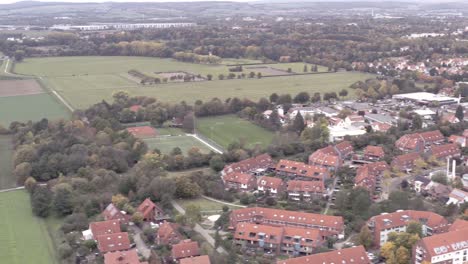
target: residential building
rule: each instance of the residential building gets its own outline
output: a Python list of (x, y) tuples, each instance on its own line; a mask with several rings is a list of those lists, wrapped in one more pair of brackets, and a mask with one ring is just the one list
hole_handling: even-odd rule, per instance
[(200, 250), (197, 242), (189, 240), (185, 240), (173, 245), (171, 251), (172, 257), (174, 261), (177, 261), (184, 258), (199, 256), (200, 254)]
[(392, 126), (388, 124), (384, 123), (377, 122), (373, 122), (372, 124), (371, 122), (371, 126), (373, 130), (373, 131), (386, 133)]
[(397, 169), (401, 171), (406, 171), (411, 170), (413, 169), (415, 165), (415, 161), (421, 158), (422, 157), (418, 154), (420, 153), (413, 152), (413, 153), (404, 154), (397, 156), (392, 160), (391, 167)]
[(317, 180), (322, 181), (329, 177), (329, 174), (326, 168), (321, 167), (313, 165), (309, 165), (301, 162), (292, 161), (288, 160), (280, 160), (277, 164), (275, 170), (278, 175), (285, 176), (296, 179), (297, 178), (305, 180)]
[(321, 231), (316, 229), (308, 229), (295, 227), (281, 226), (273, 226), (248, 223), (238, 223), (234, 235), (234, 244), (239, 245), (244, 248), (251, 249), (263, 249), (265, 253), (284, 254), (288, 254), (296, 256), (301, 255), (309, 255), (314, 253), (314, 249), (323, 245), (326, 239), (322, 235)]
[(101, 214), (103, 216), (104, 220), (118, 220), (122, 223), (128, 224), (127, 223), (129, 222), (130, 216), (124, 211), (119, 210), (114, 204), (110, 203)]
[(343, 237), (344, 227), (343, 217), (339, 216), (333, 216), (284, 210), (268, 208), (254, 207), (250, 208), (235, 209), (230, 216), (230, 226), (232, 230), (238, 223), (245, 222), (267, 225), (284, 226), (291, 226), (315, 229), (318, 229), (323, 231), (325, 235), (331, 234), (339, 237), (339, 238)]
[(345, 159), (349, 157), (353, 152), (353, 148), (350, 142), (346, 141), (342, 141), (344, 142), (339, 143), (334, 146), (329, 146), (318, 150), (313, 153), (309, 156), (309, 164), (312, 165), (321, 166), (333, 171), (341, 167)]
[(105, 254), (104, 255), (104, 264), (148, 264), (148, 262), (140, 262), (136, 249), (130, 249), (132, 250), (123, 251), (109, 252)]
[(455, 221), (450, 227), (448, 231), (457, 231), (461, 230), (468, 229), (468, 221), (467, 221), (460, 219), (456, 219)]
[(221, 176), (225, 187), (227, 189), (233, 189), (239, 191), (254, 191), (257, 187), (257, 182), (256, 177), (250, 174), (243, 173), (237, 172), (233, 172)]
[(107, 234), (120, 233), (121, 231), (120, 221), (118, 220), (106, 220), (108, 221), (92, 222), (89, 225), (89, 230), (87, 230), (83, 231), (83, 236), (85, 240), (95, 239), (99, 236)]
[(311, 181), (289, 180), (287, 186), (287, 191), (289, 200), (300, 201), (310, 201), (314, 199), (318, 199), (323, 198), (326, 193), (325, 188), (324, 181)]
[(457, 144), (462, 147), (466, 147), (467, 145), (467, 137), (456, 135), (451, 135), (448, 139), (449, 142)]
[(388, 238), (388, 235), (393, 232), (405, 232), (407, 225), (411, 222), (418, 222), (422, 224), (423, 234), (424, 236), (428, 236), (447, 231), (449, 227), (447, 220), (443, 217), (435, 213), (427, 211), (403, 210), (399, 210), (392, 213), (385, 213), (372, 217), (367, 221), (367, 225), (372, 233), (375, 246), (379, 247), (386, 243)]
[(430, 197), (435, 200), (436, 200), (440, 201), (444, 203), (448, 201), (449, 197), (450, 192), (451, 194), (452, 189), (451, 187), (437, 182), (431, 181), (425, 188), (424, 192)]
[(420, 133), (407, 134), (402, 136), (395, 142), (395, 146), (399, 149), (403, 151), (414, 152), (424, 152), (425, 146), (429, 146), (433, 144), (439, 144), (444, 142), (445, 138), (438, 129), (433, 131), (429, 131)]
[(418, 175), (418, 176), (415, 177), (414, 182), (413, 188), (415, 192), (420, 193), (421, 193), (426, 190), (426, 186), (431, 182), (431, 179), (428, 177)]
[(357, 247), (345, 248), (340, 250), (336, 250), (328, 252), (315, 254), (307, 256), (300, 257), (277, 261), (276, 264), (371, 264), (371, 263), (363, 246), (355, 246)]
[(208, 255), (204, 255), (200, 256), (181, 259), (179, 263), (182, 264), (211, 264), (210, 260)]
[(431, 145), (428, 151), (428, 154), (440, 160), (444, 160), (447, 158), (461, 157), (461, 151), (458, 145), (453, 143), (448, 143), (450, 144), (436, 145)]
[(437, 264), (441, 263), (462, 264), (468, 263), (468, 229), (463, 229), (461, 230), (453, 231), (428, 237), (424, 237), (413, 246), (413, 263), (418, 264), (426, 263)]
[(171, 245), (179, 243), (182, 239), (183, 238), (182, 236), (177, 229), (178, 229), (178, 225), (170, 222), (164, 221), (160, 226), (156, 234), (156, 243), (160, 245)]
[(147, 198), (138, 206), (137, 211), (141, 213), (144, 221), (153, 221), (159, 219), (164, 216), (164, 211), (158, 206), (154, 203), (148, 198)]
[(383, 147), (379, 146), (373, 146), (369, 145), (364, 148), (363, 158), (366, 160), (371, 161), (376, 161), (380, 160), (384, 158), (385, 154)]
[(354, 180), (355, 186), (364, 187), (372, 194), (376, 192), (381, 183), (383, 174), (386, 171), (391, 169), (385, 161), (381, 161), (377, 162), (366, 164), (358, 168), (356, 172), (356, 176)]
[(261, 176), (257, 182), (257, 190), (265, 192), (267, 192), (271, 195), (276, 195), (281, 193), (285, 191), (286, 187), (286, 185), (281, 178), (265, 176)]
[(234, 163), (226, 165), (221, 172), (222, 175), (235, 172), (244, 173), (249, 173), (253, 174), (262, 173), (273, 167), (274, 167), (274, 163), (270, 155), (266, 154), (262, 154), (255, 157), (250, 158)]
[(449, 195), (449, 200), (447, 201), (447, 205), (451, 204), (458, 205), (462, 204), (463, 203), (468, 202), (468, 192), (455, 188), (456, 189), (453, 189)]
[(108, 234), (97, 236), (97, 246), (100, 252), (103, 253), (109, 252), (122, 251), (130, 249), (130, 242), (129, 237), (127, 232), (119, 232), (121, 233), (116, 233)]

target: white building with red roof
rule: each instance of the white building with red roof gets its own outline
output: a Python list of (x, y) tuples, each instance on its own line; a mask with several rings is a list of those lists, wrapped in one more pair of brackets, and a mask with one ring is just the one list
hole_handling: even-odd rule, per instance
[(461, 230), (453, 231), (441, 234), (434, 235), (429, 237), (425, 237), (416, 243), (413, 247), (413, 263), (418, 264), (426, 263), (437, 264), (441, 263), (462, 264), (468, 263), (468, 229), (463, 229)]
[(308, 163), (311, 165), (321, 166), (326, 168), (329, 170), (335, 170), (342, 166), (344, 160), (350, 156), (354, 151), (351, 143), (347, 141), (343, 141), (333, 146), (329, 146), (318, 150), (311, 154), (308, 159)]
[(224, 167), (221, 173), (223, 175), (235, 172), (250, 174), (257, 174), (262, 173), (271, 168), (274, 167), (274, 163), (270, 155), (266, 154), (263, 154), (253, 157), (234, 163), (229, 164)]
[(184, 240), (177, 244), (173, 244), (171, 251), (171, 255), (174, 261), (177, 261), (184, 258), (199, 256), (200, 254), (200, 249), (198, 243), (198, 242), (187, 239), (189, 240)]
[(104, 264), (148, 264), (148, 262), (140, 262), (136, 249), (130, 249), (132, 250), (123, 251), (109, 252), (105, 254), (104, 255)]
[(363, 246), (357, 246), (355, 247), (347, 248), (328, 252), (315, 254), (301, 257), (282, 260), (277, 261), (276, 264), (371, 264), (366, 251)]
[(456, 189), (453, 189), (449, 195), (449, 200), (447, 201), (447, 205), (453, 204), (455, 205), (459, 205), (463, 203), (468, 202), (468, 192), (455, 188)]
[(286, 187), (286, 185), (282, 179), (277, 177), (263, 176), (262, 176), (258, 179), (257, 184), (257, 190), (270, 193), (272, 195), (276, 195), (285, 191)]
[(314, 199), (318, 199), (322, 198), (326, 195), (326, 191), (324, 181), (308, 181), (294, 180), (290, 180), (287, 184), (287, 191), (289, 199), (295, 201), (311, 201)]
[(254, 191), (257, 187), (257, 182), (256, 177), (250, 174), (243, 173), (237, 172), (230, 172), (232, 173), (225, 174), (221, 177), (223, 181), (224, 185), (226, 189), (233, 189), (239, 191)]
[(122, 251), (130, 249), (130, 242), (129, 237), (127, 232), (119, 232), (121, 233), (116, 233), (108, 234), (97, 236), (97, 246), (100, 252), (103, 253), (109, 252)]
[(121, 231), (120, 221), (118, 220), (106, 220), (108, 221), (92, 222), (91, 222), (89, 226), (89, 230), (87, 230), (83, 231), (83, 236), (85, 240), (93, 239), (97, 239), (98, 236), (107, 234), (120, 233)]
[(323, 181), (329, 177), (329, 173), (326, 168), (318, 166), (305, 164), (306, 163), (294, 161), (282, 159), (276, 164), (275, 170), (278, 175), (285, 176), (296, 179), (299, 178), (305, 180), (316, 180)]

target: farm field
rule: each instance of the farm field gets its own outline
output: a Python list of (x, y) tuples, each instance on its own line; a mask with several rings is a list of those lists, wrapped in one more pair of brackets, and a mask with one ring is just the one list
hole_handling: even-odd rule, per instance
[(33, 216), (31, 208), (29, 194), (22, 190), (0, 193), (0, 258), (2, 263), (15, 264), (33, 263), (38, 264), (52, 264), (57, 263), (55, 259), (55, 251), (44, 220), (38, 218)]
[(195, 147), (199, 149), (203, 153), (208, 153), (212, 150), (205, 145), (191, 136), (181, 135), (179, 136), (171, 136), (165, 137), (165, 136), (153, 138), (148, 138), (144, 139), (145, 143), (147, 144), (149, 149), (153, 149), (156, 148), (160, 150), (164, 154), (169, 154), (175, 147), (179, 147), (185, 155), (191, 148)]
[(7, 97), (0, 97), (0, 125), (7, 126), (14, 121), (27, 121), (32, 120), (37, 121), (43, 118), (47, 118), (51, 120), (70, 117), (67, 109), (57, 101), (50, 95), (46, 93), (41, 94)]
[(222, 116), (201, 118), (196, 119), (196, 125), (197, 131), (225, 148), (227, 148), (232, 142), (241, 140), (245, 142), (248, 147), (253, 147), (258, 144), (263, 147), (267, 146), (273, 141), (274, 133), (243, 119), (237, 117), (233, 115)]
[(16, 181), (13, 175), (13, 152), (12, 137), (7, 135), (0, 135), (0, 169), (1, 167), (0, 174), (0, 190), (5, 189), (14, 188), (16, 185)]
[[(267, 97), (272, 93), (290, 93), (294, 95), (302, 91), (313, 92), (337, 92), (359, 80), (364, 80), (373, 76), (369, 74), (354, 72), (342, 72), (322, 74), (300, 75), (249, 79), (217, 80), (217, 76), (221, 73), (227, 75), (229, 68), (225, 65), (206, 65), (181, 62), (169, 59), (138, 57), (55, 57), (51, 58), (31, 58), (15, 65), (14, 71), (21, 74), (41, 76), (48, 87), (55, 90), (76, 108), (84, 108), (102, 100), (110, 100), (114, 91), (125, 90), (136, 96), (141, 95), (154, 97), (161, 101), (170, 102), (179, 102), (183, 100), (192, 103), (199, 99), (205, 101), (210, 100), (215, 97), (222, 99), (233, 97), (248, 98), (252, 100), (256, 100), (262, 97)], [(132, 68), (155, 78), (157, 72), (175, 72), (182, 71), (205, 76), (211, 73), (214, 77), (213, 81), (189, 82), (176, 82), (152, 85), (142, 85), (128, 77), (128, 72)], [(296, 73), (302, 73), (303, 63), (268, 64), (275, 69), (286, 71), (290, 66)], [(353, 90), (349, 89), (349, 95), (353, 97)], [(244, 73), (251, 72), (245, 68)], [(319, 71), (324, 70), (320, 66)]]

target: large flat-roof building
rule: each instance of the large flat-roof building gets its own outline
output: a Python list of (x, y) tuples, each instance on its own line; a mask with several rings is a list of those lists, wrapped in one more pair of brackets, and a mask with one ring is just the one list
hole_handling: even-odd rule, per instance
[(459, 103), (459, 99), (454, 97), (450, 97), (442, 95), (425, 92), (417, 92), (415, 93), (396, 94), (392, 96), (393, 99), (403, 101), (412, 101), (421, 104), (425, 104), (425, 105), (433, 103), (437, 103), (440, 105), (454, 104)]

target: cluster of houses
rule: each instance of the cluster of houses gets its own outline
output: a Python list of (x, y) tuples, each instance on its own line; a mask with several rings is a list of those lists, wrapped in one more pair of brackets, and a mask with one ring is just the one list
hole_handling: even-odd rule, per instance
[[(118, 209), (115, 205), (111, 203), (106, 208), (101, 214), (105, 221), (91, 222), (88, 230), (83, 231), (83, 240), (94, 240), (97, 244), (97, 248), (104, 257), (104, 264), (147, 264), (148, 262), (144, 261), (140, 261), (138, 251), (131, 243), (129, 232), (122, 232), (121, 225), (128, 225), (131, 220), (129, 215), (125, 212)], [(166, 217), (163, 210), (149, 199), (145, 199), (136, 209), (143, 217), (143, 221), (152, 224), (155, 222), (161, 223), (155, 234), (155, 242), (159, 245), (171, 245), (171, 258), (175, 263), (186, 264), (210, 264), (209, 256), (200, 254), (200, 249), (197, 242), (184, 239), (184, 236), (179, 233), (177, 224), (165, 221)]]

